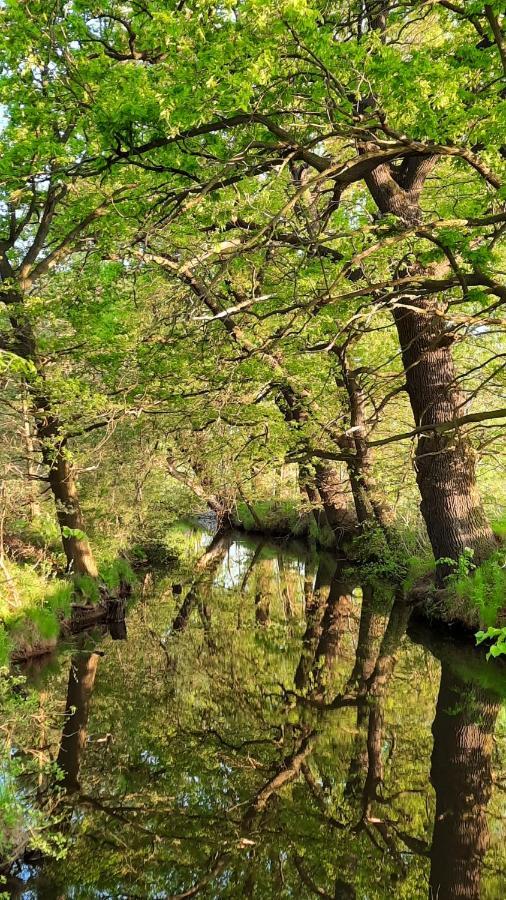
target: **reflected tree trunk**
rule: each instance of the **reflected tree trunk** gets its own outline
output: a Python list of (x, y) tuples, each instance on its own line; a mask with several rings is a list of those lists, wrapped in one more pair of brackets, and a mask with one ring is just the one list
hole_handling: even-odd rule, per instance
[(479, 900), (482, 865), (489, 845), (489, 834), (486, 815), (486, 808), (492, 793), (491, 759), (494, 729), (500, 705), (497, 697), (493, 693), (465, 684), (443, 660), (439, 695), (432, 729), (434, 742), (431, 764), (431, 780), (436, 793), (436, 807), (432, 846), (429, 896), (430, 900)]
[(203, 589), (210, 587), (214, 577), (225, 557), (230, 546), (231, 538), (226, 535), (217, 534), (196, 564), (196, 576), (172, 623), (172, 631), (177, 632), (184, 631), (188, 625), (191, 614), (198, 604)]
[(281, 594), (283, 602), (284, 615), (286, 620), (292, 619), (296, 614), (296, 607), (293, 600), (292, 589), (290, 582), (290, 569), (285, 566), (284, 558), (282, 552), (279, 552), (277, 557), (279, 584)]
[(255, 611), (255, 621), (258, 626), (265, 627), (270, 623), (270, 616), (271, 600), (274, 592), (275, 576), (274, 569), (275, 559), (265, 559), (259, 559), (256, 565), (255, 572), (255, 593), (254, 597)]
[(302, 640), (302, 650), (298, 665), (295, 673), (294, 680), (297, 690), (301, 691), (309, 686), (309, 677), (313, 664), (315, 651), (321, 635), (322, 620), (330, 588), (330, 580), (327, 567), (320, 561), (313, 587), (313, 577), (311, 572), (310, 578), (306, 577), (305, 586), (306, 628)]
[[(379, 617), (374, 611), (372, 591), (369, 587), (364, 587), (358, 638), (354, 667), (347, 685), (347, 691), (356, 686), (358, 697), (363, 698), (366, 691), (367, 682), (373, 672), (376, 660), (374, 651)], [(350, 762), (345, 789), (345, 796), (349, 798), (359, 796), (363, 788), (367, 773), (368, 765), (368, 743), (369, 709), (365, 702), (360, 702), (357, 706), (356, 731), (352, 756)]]
[(362, 821), (366, 821), (371, 816), (371, 808), (383, 779), (382, 751), (384, 716), (383, 710), (386, 691), (395, 667), (399, 645), (405, 633), (410, 613), (410, 607), (402, 601), (395, 601), (385, 629), (376, 661), (372, 663), (371, 655), (373, 635), (369, 609), (366, 605), (364, 619), (360, 621), (363, 626), (363, 644), (361, 650), (362, 659), (361, 666), (362, 671), (359, 675), (359, 697), (361, 701), (357, 713), (357, 740), (349, 771), (347, 790), (349, 796), (357, 796), (361, 785)]
[(57, 761), (58, 766), (64, 774), (63, 784), (67, 791), (75, 791), (79, 789), (79, 773), (82, 754), (86, 743), (90, 703), (100, 654), (83, 652), (75, 655), (71, 659), (66, 701), (65, 723), (63, 729)]
[(316, 690), (313, 696), (318, 697), (323, 697), (332, 673), (333, 666), (339, 654), (341, 640), (348, 627), (352, 606), (351, 587), (349, 583), (342, 580), (338, 570), (333, 577), (327, 602), (321, 624), (321, 631), (314, 657), (313, 672), (313, 677)]

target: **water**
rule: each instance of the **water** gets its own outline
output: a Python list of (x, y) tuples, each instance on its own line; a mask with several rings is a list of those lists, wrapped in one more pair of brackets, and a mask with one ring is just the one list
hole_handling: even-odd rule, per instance
[(364, 591), (327, 556), (316, 559), (301, 545), (278, 546), (236, 536), (205, 549), (211, 538), (191, 532), (180, 536), (190, 575), (162, 574), (129, 611), (127, 640), (93, 634), (62, 650), (48, 667), (28, 674), (39, 695), (32, 737), (34, 753), (57, 760), (65, 776), (58, 796), (45, 776), (24, 791), (47, 817), (47, 838), (65, 843), (63, 858), (26, 857), (12, 873), (10, 896), (34, 900), (45, 898), (347, 898), (504, 898), (506, 894), (506, 761), (505, 670), (469, 645), (453, 643), (408, 622), (407, 608), (382, 589)]

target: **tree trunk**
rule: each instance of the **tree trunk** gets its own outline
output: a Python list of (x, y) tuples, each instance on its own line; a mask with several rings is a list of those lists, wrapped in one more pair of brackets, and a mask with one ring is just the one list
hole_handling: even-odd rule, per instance
[(329, 526), (337, 537), (355, 529), (357, 522), (349, 506), (348, 495), (345, 484), (337, 468), (328, 464), (317, 464), (316, 469), (316, 485)]
[(347, 464), (354, 503), (359, 526), (363, 527), (368, 524), (374, 524), (382, 530), (386, 538), (390, 536), (393, 514), (385, 498), (380, 495), (374, 478), (372, 466), (372, 452), (367, 445), (367, 425), (366, 398), (355, 371), (349, 367), (345, 349), (336, 347), (334, 351), (339, 361), (341, 372), (341, 378), (338, 383), (345, 388), (348, 399), (350, 419), (350, 434), (342, 437), (339, 442), (340, 446), (349, 456)]
[(353, 749), (344, 790), (345, 797), (349, 800), (357, 799), (362, 793), (368, 770), (368, 747), (369, 707), (366, 701), (366, 693), (367, 683), (374, 669), (376, 659), (374, 651), (378, 628), (379, 615), (374, 612), (372, 592), (370, 588), (364, 588), (354, 666), (346, 687), (346, 693), (355, 688), (360, 701), (357, 706), (356, 721), (356, 730), (353, 742)]
[(51, 400), (40, 388), (46, 377), (38, 355), (36, 338), (31, 325), (22, 308), (23, 299), (21, 295), (15, 295), (16, 305), (22, 311), (9, 316), (15, 339), (15, 350), (22, 358), (33, 365), (36, 371), (36, 379), (33, 383), (27, 379), (26, 386), (35, 426), (35, 436), (40, 445), (43, 461), (48, 468), (47, 478), (55, 501), (58, 522), (61, 530), (63, 547), (67, 561), (67, 570), (72, 573), (86, 575), (96, 579), (98, 572), (88, 539), (65, 534), (66, 529), (77, 530), (84, 533), (84, 524), (79, 502), (75, 473), (69, 458), (64, 435), (57, 417), (53, 414)]
[(37, 473), (35, 459), (35, 450), (31, 423), (29, 413), (28, 397), (24, 396), (22, 402), (23, 430), (23, 434), (26, 459), (26, 472), (28, 480), (29, 494), (29, 507), (30, 521), (33, 522), (40, 517), (40, 505), (36, 485)]
[(55, 500), (57, 517), (61, 530), (63, 546), (67, 561), (67, 571), (73, 574), (86, 575), (96, 579), (98, 571), (87, 537), (79, 536), (79, 532), (84, 534), (84, 523), (79, 502), (76, 479), (72, 464), (66, 456), (64, 443), (53, 453), (47, 450), (43, 450), (43, 456), (48, 466), (48, 479)]
[[(399, 338), (408, 392), (416, 426), (427, 426), (427, 432), (418, 439), (416, 451), (417, 481), (421, 497), (421, 510), (436, 560), (443, 558), (458, 559), (466, 547), (473, 549), (477, 563), (489, 556), (496, 546), (495, 538), (485, 515), (477, 487), (474, 450), (462, 431), (439, 433), (430, 430), (430, 426), (446, 423), (462, 414), (465, 398), (457, 386), (456, 373), (451, 352), (452, 339), (445, 329), (445, 321), (434, 298), (399, 298), (392, 311)], [(400, 167), (384, 164), (376, 167), (366, 180), (370, 192), (381, 212), (395, 215), (408, 227), (418, 226), (422, 219), (419, 198), (426, 178), (436, 162), (436, 157), (413, 154), (405, 159)], [(449, 570), (439, 566), (438, 577), (440, 582)]]
[(491, 758), (494, 728), (500, 705), (495, 695), (466, 685), (443, 661), (440, 688), (435, 717), (432, 728), (434, 739), (431, 770), (431, 780), (436, 793), (436, 810), (432, 846), (429, 896), (432, 900), (479, 900), (482, 864), (489, 845), (489, 836), (486, 813), (492, 790)]
[[(393, 311), (401, 346), (408, 393), (417, 427), (428, 426), (427, 432), (419, 438), (416, 450), (416, 475), (421, 497), (421, 510), (436, 560), (446, 558), (457, 560), (467, 547), (474, 550), (475, 561), (479, 562), (488, 556), (496, 546), (495, 539), (484, 512), (476, 483), (475, 454), (468, 440), (461, 431), (439, 433), (429, 430), (429, 426), (451, 421), (464, 412), (465, 397), (457, 388), (456, 373), (443, 320), (434, 301), (423, 302), (418, 299), (416, 304), (420, 311), (405, 310), (400, 306)], [(440, 577), (448, 571), (442, 567)]]

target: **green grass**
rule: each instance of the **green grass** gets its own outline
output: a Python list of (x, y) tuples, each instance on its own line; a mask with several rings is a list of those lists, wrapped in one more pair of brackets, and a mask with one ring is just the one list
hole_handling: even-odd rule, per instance
[(94, 604), (100, 600), (100, 583), (113, 593), (118, 590), (122, 582), (135, 583), (135, 577), (129, 564), (124, 558), (102, 562), (99, 568), (99, 581), (83, 576), (68, 578), (47, 577), (46, 573), (37, 571), (32, 565), (6, 561), (7, 582), (3, 573), (0, 588), (0, 666), (6, 665), (11, 652), (26, 653), (37, 648), (52, 648), (59, 634), (62, 621), (70, 616), (72, 602), (78, 594), (80, 599)]

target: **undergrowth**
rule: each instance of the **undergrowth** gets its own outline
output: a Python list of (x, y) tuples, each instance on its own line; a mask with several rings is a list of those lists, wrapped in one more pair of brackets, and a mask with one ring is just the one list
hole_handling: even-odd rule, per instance
[(95, 580), (85, 576), (65, 577), (48, 576), (46, 571), (29, 564), (5, 561), (0, 588), (0, 666), (6, 664), (13, 649), (21, 651), (54, 642), (58, 636), (62, 621), (70, 616), (72, 603), (76, 598), (81, 602), (94, 604), (99, 602), (101, 595), (101, 586), (111, 593), (117, 593), (122, 583), (135, 584), (135, 576), (127, 560), (119, 558), (114, 560), (104, 560), (99, 565), (99, 579)]

